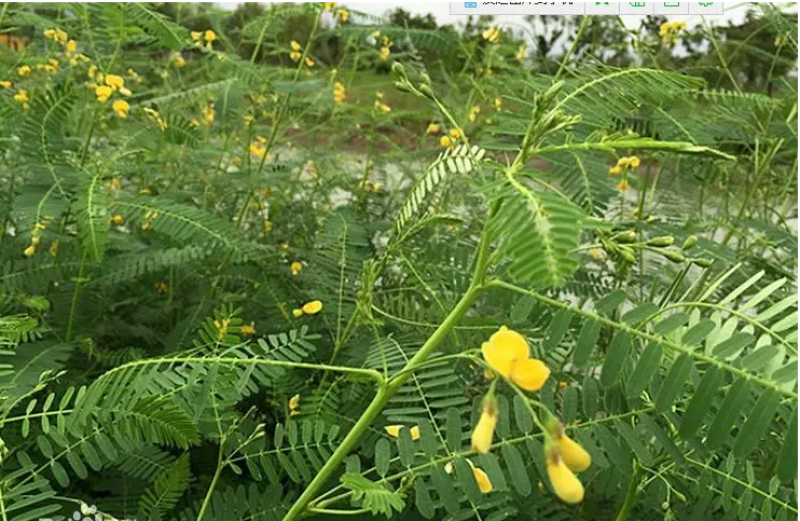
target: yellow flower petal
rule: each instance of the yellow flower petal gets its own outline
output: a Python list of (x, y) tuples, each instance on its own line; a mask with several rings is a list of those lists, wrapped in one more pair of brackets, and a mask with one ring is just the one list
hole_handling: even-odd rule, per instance
[(514, 362), (518, 360), (523, 360), (529, 357), (529, 348), (526, 340), (522, 335), (503, 326), (495, 333), (491, 336), (489, 340), (482, 345), (482, 353), (485, 360), (495, 371), (506, 377), (510, 376)]
[(591, 464), (591, 457), (586, 450), (573, 440), (564, 434), (557, 441), (564, 462), (571, 471), (576, 472), (582, 472), (589, 468)]
[(493, 441), (493, 435), (498, 419), (496, 404), (494, 398), (484, 400), (482, 412), (478, 422), (473, 431), (471, 439), (471, 443), (472, 449), (480, 453), (485, 454), (489, 452)]
[[(389, 425), (385, 426), (385, 430), (389, 436), (395, 438), (399, 438), (400, 430), (407, 427), (403, 425)], [(414, 426), (409, 429), (411, 436), (412, 440), (418, 440), (420, 436), (419, 426)]]
[(317, 313), (322, 310), (323, 306), (322, 302), (319, 300), (315, 300), (302, 305), (302, 311), (306, 314), (312, 315)]
[(566, 503), (571, 504), (575, 504), (581, 502), (584, 496), (584, 488), (580, 481), (566, 465), (558, 452), (553, 452), (548, 458), (546, 467), (547, 473), (554, 491), (559, 498)]
[(289, 400), (288, 405), (291, 410), (297, 409), (299, 405), (300, 399), (300, 395), (296, 394)]
[(474, 477), (480, 491), (485, 494), (491, 492), (493, 488), (492, 484), (486, 472), (479, 468), (473, 467), (472, 469)]
[(304, 313), (302, 309), (296, 308), (297, 309), (293, 309), (292, 313), (295, 318), (300, 318)]
[(541, 360), (535, 359), (525, 359), (523, 360), (516, 360), (513, 364), (510, 376), (515, 383), (522, 388), (528, 391), (538, 391), (544, 384), (550, 374), (550, 369)]

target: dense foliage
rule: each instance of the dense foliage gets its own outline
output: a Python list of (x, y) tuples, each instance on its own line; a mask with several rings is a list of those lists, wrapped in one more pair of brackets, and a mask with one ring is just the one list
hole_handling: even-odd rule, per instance
[(615, 18), (533, 19), (527, 33), (512, 34), (483, 19), (439, 30), (433, 19), (395, 12), (388, 21), (329, 4), (242, 5), (231, 13), (189, 4), (2, 4), (0, 11), (0, 520), (74, 519), (72, 512), (107, 519), (237, 520), (319, 518), (624, 520), (631, 519), (789, 519), (797, 516), (797, 19), (763, 3), (739, 26), (715, 27), (649, 18), (632, 30)]

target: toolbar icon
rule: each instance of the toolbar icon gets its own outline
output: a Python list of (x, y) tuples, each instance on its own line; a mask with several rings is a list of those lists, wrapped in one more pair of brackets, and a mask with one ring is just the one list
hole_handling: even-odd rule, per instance
[(668, 15), (673, 14), (688, 14), (689, 10), (688, 3), (684, 2), (660, 2), (655, 4), (654, 14), (664, 14)]
[(653, 14), (654, 10), (654, 2), (621, 2), (620, 5), (620, 14), (633, 14), (642, 15)]
[(464, 2), (464, 7), (467, 8), (477, 8), (478, 4), (477, 2)]

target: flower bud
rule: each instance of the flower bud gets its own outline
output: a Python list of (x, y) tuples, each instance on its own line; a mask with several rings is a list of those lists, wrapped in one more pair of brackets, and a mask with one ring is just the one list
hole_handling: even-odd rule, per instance
[(680, 253), (676, 251), (665, 251), (660, 254), (669, 260), (675, 263), (681, 263), (686, 261), (686, 257)]
[(697, 236), (693, 235), (692, 235), (688, 237), (687, 238), (682, 245), (681, 249), (685, 251), (688, 250), (692, 248), (697, 244), (698, 240)]
[(555, 446), (545, 447), (546, 459), (547, 459), (546, 470), (552, 487), (559, 499), (569, 504), (576, 504), (582, 501), (584, 496), (584, 489), (582, 483), (568, 467), (565, 463)]
[(633, 242), (636, 238), (636, 234), (633, 230), (628, 231), (620, 232), (613, 236), (613, 240), (620, 243), (628, 243)]
[(573, 440), (564, 434), (562, 437), (557, 439), (557, 443), (564, 461), (568, 468), (574, 472), (582, 472), (589, 468), (591, 464), (591, 457), (586, 450)]
[(670, 236), (662, 236), (660, 237), (656, 237), (648, 240), (647, 243), (648, 245), (656, 247), (664, 247), (671, 246), (674, 242), (674, 237)]
[(708, 259), (701, 258), (697, 258), (692, 260), (693, 263), (701, 267), (706, 268), (710, 267), (712, 264), (714, 262)]
[(493, 441), (493, 435), (498, 419), (497, 402), (493, 395), (487, 395), (483, 401), (481, 416), (472, 434), (471, 443), (472, 449), (484, 455), (489, 452)]

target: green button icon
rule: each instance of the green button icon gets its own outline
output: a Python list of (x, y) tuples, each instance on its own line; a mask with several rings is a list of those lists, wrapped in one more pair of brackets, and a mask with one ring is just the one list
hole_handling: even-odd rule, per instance
[(644, 2), (629, 2), (629, 6), (639, 8), (646, 7), (646, 3)]

